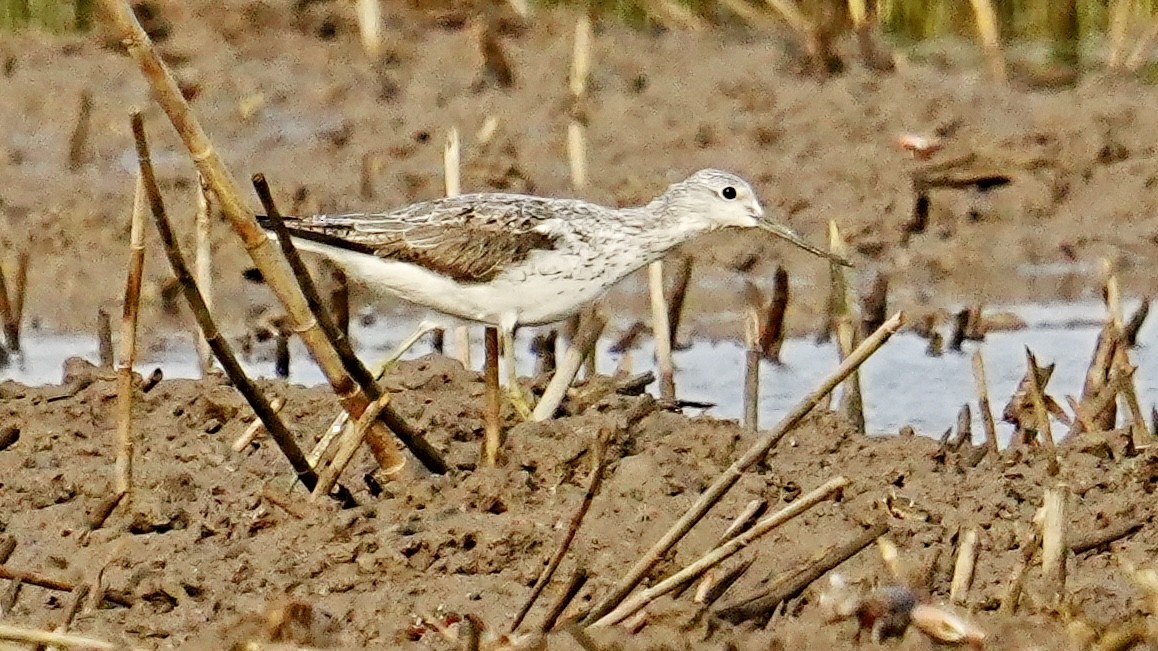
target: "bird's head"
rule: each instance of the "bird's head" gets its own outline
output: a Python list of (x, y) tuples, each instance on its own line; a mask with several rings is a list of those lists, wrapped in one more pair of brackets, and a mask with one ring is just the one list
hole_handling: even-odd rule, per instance
[(672, 185), (665, 194), (665, 203), (678, 213), (701, 221), (701, 226), (708, 230), (732, 227), (747, 228), (759, 228), (774, 234), (809, 252), (847, 266), (852, 266), (841, 257), (833, 255), (809, 243), (793, 230), (767, 216), (753, 188), (743, 179), (731, 173), (713, 169), (706, 169), (697, 172), (685, 180)]

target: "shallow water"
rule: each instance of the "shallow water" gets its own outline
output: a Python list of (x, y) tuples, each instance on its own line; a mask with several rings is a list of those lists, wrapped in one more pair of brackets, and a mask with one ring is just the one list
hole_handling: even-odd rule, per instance
[[(1025, 330), (989, 333), (984, 342), (966, 342), (963, 353), (948, 352), (937, 358), (926, 356), (926, 340), (909, 333), (898, 334), (863, 365), (861, 377), (868, 431), (875, 433), (892, 433), (909, 424), (923, 435), (938, 436), (955, 423), (958, 410), (966, 399), (974, 412), (974, 437), (982, 436), (970, 356), (978, 347), (984, 355), (995, 419), (1025, 372), (1025, 346), (1033, 350), (1041, 364), (1057, 363), (1046, 390), (1064, 406), (1064, 395), (1079, 395), (1103, 316), (1101, 304), (1088, 303), (994, 306), (994, 310), (1014, 312), (1029, 324)], [(683, 399), (713, 403), (710, 414), (736, 419), (742, 415), (741, 392), (744, 369), (744, 348), (736, 342), (695, 342), (689, 348), (675, 352), (677, 394)], [(811, 339), (787, 339), (782, 350), (783, 365), (761, 364), (760, 426), (770, 427), (835, 368), (838, 362), (834, 344), (815, 345)], [(0, 371), (0, 379), (12, 379), (28, 384), (59, 383), (63, 361), (72, 355), (97, 360), (96, 342), (89, 337), (32, 332), (25, 337), (25, 353)], [(378, 318), (373, 325), (353, 324), (352, 334), (364, 359), (373, 361), (382, 357), (417, 323), (415, 319)], [(1146, 345), (1158, 338), (1158, 327), (1149, 321), (1143, 328), (1131, 360), (1140, 368), (1134, 377), (1144, 413), (1158, 400), (1158, 349)], [(195, 377), (198, 372), (190, 339), (176, 338), (164, 353), (152, 355), (137, 368), (145, 374), (160, 366), (166, 377)], [(307, 385), (323, 383), (324, 377), (297, 343), (292, 348), (291, 381)], [(653, 346), (648, 338), (632, 354), (634, 373), (653, 369)], [(599, 371), (611, 373), (622, 356), (608, 352), (612, 337), (602, 338), (598, 358)], [(534, 332), (519, 334), (520, 373), (532, 373), (534, 358), (525, 352)], [(244, 364), (254, 376), (272, 376), (273, 361), (260, 355)], [(429, 344), (422, 342), (408, 354), (408, 359), (429, 353)], [(482, 360), (481, 343), (475, 340), (472, 358), (477, 366)], [(998, 422), (999, 434), (1006, 440), (1012, 432), (1011, 426)], [(1129, 314), (1137, 305), (1127, 301), (1123, 309)]]

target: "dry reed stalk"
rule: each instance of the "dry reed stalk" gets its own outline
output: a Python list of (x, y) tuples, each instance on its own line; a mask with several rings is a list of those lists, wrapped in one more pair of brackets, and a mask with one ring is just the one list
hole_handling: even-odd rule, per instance
[[(78, 614), (86, 599), (92, 590), (88, 584), (78, 584), (74, 590), (70, 592), (61, 617), (61, 623), (54, 627), (53, 633), (60, 634), (66, 634)], [(41, 643), (36, 646), (36, 651), (44, 651), (48, 648), (45, 643)], [(51, 649), (57, 649), (62, 648), (58, 645), (54, 645)]]
[(773, 292), (766, 314), (760, 328), (760, 337), (759, 347), (764, 358), (776, 364), (780, 364), (780, 354), (785, 334), (784, 326), (787, 306), (790, 296), (788, 277), (787, 271), (779, 264), (774, 275)]
[(583, 566), (576, 569), (560, 597), (549, 609), (539, 629), (541, 633), (548, 633), (554, 629), (559, 619), (586, 583), (589, 577), (587, 570)]
[(274, 368), (275, 376), (279, 378), (285, 379), (289, 378), (291, 369), (290, 334), (287, 330), (279, 328), (275, 333), (274, 337), (275, 345), (275, 355)]
[(991, 75), (997, 82), (1004, 82), (1007, 77), (1005, 58), (1002, 49), (997, 15), (991, 0), (970, 0), (975, 18), (979, 36), (989, 62)]
[(1133, 6), (1133, 0), (1111, 0), (1107, 40), (1106, 66), (1113, 71), (1122, 68), (1122, 57), (1127, 29)]
[(807, 511), (817, 504), (830, 498), (850, 484), (847, 478), (838, 476), (802, 496), (784, 508), (759, 522), (746, 532), (715, 548), (673, 575), (624, 602), (611, 612), (594, 621), (590, 626), (609, 626), (621, 622), (644, 608), (654, 600), (674, 590), (683, 584), (701, 576), (706, 572), (752, 544), (761, 537)]
[(3, 270), (3, 264), (0, 260), (0, 319), (3, 323), (6, 347), (13, 351), (19, 351), (19, 328), (15, 310), (9, 295), (8, 287)]
[[(447, 135), (443, 154), (445, 195), (449, 197), (458, 196), (461, 192), (461, 141), (457, 127), (452, 127)], [(469, 331), (467, 326), (461, 325), (454, 328), (455, 356), (462, 364), (464, 368), (471, 369), (471, 349)]]
[[(359, 387), (363, 394), (374, 401), (378, 417), (390, 404), (381, 400), (382, 392), (374, 378), (358, 358), (350, 341), (340, 329), (326, 308), (317, 287), (304, 264), (282, 219), (264, 175), (254, 174), (252, 181), (269, 219), (284, 257), (305, 297), (308, 307), (329, 343), (338, 355), (344, 371)], [(372, 453), (380, 468), (387, 474), (397, 473), (406, 464), (398, 449), (377, 423), (364, 433)], [(418, 440), (412, 449), (428, 468), (445, 468), (445, 461), (424, 441)], [(319, 481), (320, 490), (315, 489), (314, 497), (327, 494), (333, 485)], [(340, 475), (344, 467), (344, 463), (335, 472)]]
[(361, 161), (360, 171), (359, 194), (360, 198), (367, 201), (374, 199), (376, 194), (374, 182), (381, 163), (380, 157), (375, 152), (368, 152), (363, 154)]
[(1043, 576), (1055, 602), (1064, 600), (1066, 587), (1066, 557), (1069, 551), (1066, 541), (1066, 532), (1067, 502), (1069, 490), (1065, 484), (1058, 484), (1052, 489), (1045, 489), (1040, 517)]
[(0, 640), (14, 641), (28, 644), (51, 645), (58, 647), (75, 648), (89, 650), (106, 650), (123, 649), (123, 646), (97, 639), (63, 633), (32, 629), (5, 624), (0, 624)]
[(589, 351), (593, 350), (606, 324), (606, 317), (598, 311), (588, 311), (575, 334), (558, 368), (553, 375), (542, 396), (536, 404), (531, 417), (532, 421), (539, 422), (551, 419), (565, 396), (566, 392), (588, 355)]
[(978, 394), (979, 408), (984, 428), (986, 439), (985, 443), (990, 452), (995, 455), (999, 455), (999, 448), (995, 423), (990, 403), (983, 357), (981, 351), (976, 350), (972, 359), (973, 372)]
[(763, 459), (774, 446), (806, 417), (819, 402), (875, 352), (906, 322), (904, 312), (898, 312), (870, 336), (865, 339), (821, 384), (786, 415), (776, 427), (762, 436), (736, 461), (718, 476), (696, 501), (630, 569), (609, 594), (594, 605), (585, 621), (597, 621), (621, 603), (665, 554), (672, 549), (739, 480), (747, 470)]
[[(231, 446), (232, 450), (240, 453), (250, 446), (253, 442), (259, 436), (265, 431), (263, 423), (259, 418), (256, 418), (234, 442)], [(282, 397), (278, 396), (273, 398), (270, 402), (271, 409), (276, 413), (280, 413), (286, 402)]]
[[(0, 564), (0, 580), (6, 580), (21, 583), (59, 592), (71, 592), (76, 589), (76, 584), (66, 581), (52, 578), (37, 573), (18, 570)], [(132, 607), (136, 600), (132, 595), (113, 590), (104, 590), (103, 595), (103, 601), (111, 604), (128, 608)]]
[(584, 97), (587, 92), (587, 87), (591, 65), (591, 52), (592, 26), (590, 17), (584, 12), (577, 20), (575, 30), (572, 61), (569, 79), (569, 89), (573, 97), (578, 98)]
[(662, 259), (649, 264), (649, 280), (653, 326), (653, 335), (657, 367), (660, 384), (660, 396), (662, 400), (675, 401), (674, 366), (672, 357), (671, 334), (664, 292), (663, 271), (664, 265)]
[(260, 391), (244, 372), (225, 339), (220, 333), (197, 287), (196, 282), (180, 250), (175, 235), (169, 222), (155, 177), (140, 112), (133, 112), (132, 125), (141, 177), (158, 232), (173, 271), (179, 282), (189, 306), (219, 362), (233, 384), (254, 410), (297, 474), (298, 478), (307, 489), (313, 490), (317, 484), (317, 476), (302, 454), (294, 438)]
[[(337, 443), (333, 457), (328, 466), (318, 466), (318, 482), (311, 495), (311, 499), (317, 500), (322, 497), (327, 496), (353, 458), (365, 439), (369, 431), (378, 424), (377, 418), (382, 409), (388, 406), (391, 394), (383, 392), (358, 418), (356, 422), (348, 423)], [(396, 467), (382, 467), (383, 473), (395, 474), (404, 464), (404, 460), (399, 456)]]
[(1068, 431), (1067, 436), (1073, 436), (1082, 432), (1095, 433), (1101, 431), (1110, 431), (1101, 426), (1095, 416), (1112, 408), (1116, 413), (1116, 399), (1136, 370), (1133, 366), (1114, 370), (1108, 381), (1099, 390), (1096, 394), (1081, 402), (1075, 401), (1076, 405), (1075, 411), (1078, 415)]
[[(205, 178), (218, 201), (220, 208), (267, 284), (282, 304), (290, 322), (290, 329), (300, 337), (347, 412), (356, 417), (367, 408), (369, 401), (345, 372), (337, 352), (327, 339), (310, 310), (303, 294), (284, 261), (279, 258), (277, 247), (265, 233), (243, 201), (237, 184), (188, 105), (174, 77), (159, 56), (126, 0), (98, 0), (113, 32), (118, 35), (152, 89), (154, 97), (174, 126), (198, 170)], [(384, 424), (413, 451), (424, 442), (421, 436), (389, 406), (380, 415)]]
[(97, 315), (97, 331), (99, 364), (101, 368), (113, 369), (115, 361), (112, 334), (111, 317), (108, 311), (103, 308), (99, 308)]
[(77, 171), (87, 163), (90, 157), (89, 148), (89, 136), (91, 128), (91, 117), (93, 105), (91, 92), (85, 89), (80, 96), (77, 120), (69, 139), (69, 146), (67, 163), (69, 171)]
[[(208, 186), (202, 176), (198, 174), (197, 210), (195, 220), (195, 231), (196, 235), (194, 269), (196, 279), (207, 306), (211, 311), (213, 303), (212, 297), (211, 206)], [(202, 333), (197, 330), (195, 343), (201, 375), (205, 377), (212, 369), (213, 355)]]
[(587, 484), (587, 488), (583, 498), (569, 522), (567, 530), (551, 558), (533, 586), (530, 594), (518, 612), (509, 630), (512, 634), (517, 630), (544, 589), (550, 582), (569, 549), (594, 499), (601, 487), (606, 468), (610, 460), (607, 450), (608, 432), (602, 431), (596, 439), (593, 448), (593, 465)]
[(484, 437), (480, 455), (483, 465), (494, 467), (497, 463), (502, 434), (501, 421), (501, 393), (499, 383), (499, 337), (497, 328), (488, 326), (484, 330), (485, 387), (486, 401), (485, 399)]
[(1056, 448), (1052, 432), (1049, 413), (1046, 407), (1046, 403), (1039, 377), (1036, 359), (1027, 346), (1025, 350), (1027, 365), (1028, 392), (1031, 400), (1034, 418), (1036, 424), (1037, 434), (1045, 445), (1049, 458), (1047, 472), (1052, 476), (1056, 476), (1060, 470)]
[(830, 547), (819, 552), (804, 566), (787, 571), (774, 579), (769, 586), (757, 594), (722, 608), (716, 613), (721, 619), (738, 624), (748, 620), (768, 621), (781, 604), (800, 594), (815, 581), (857, 554), (887, 533), (889, 529), (887, 521), (881, 520), (843, 544)]
[(28, 270), (30, 259), (30, 254), (26, 250), (20, 252), (17, 257), (16, 275), (11, 288), (11, 321), (6, 321), (4, 325), (6, 336), (9, 340), (10, 349), (17, 353), (20, 349), (20, 338), (27, 288)]
[(950, 593), (950, 602), (959, 605), (964, 605), (967, 600), (967, 594), (972, 583), (977, 552), (977, 544), (978, 536), (976, 528), (969, 528), (962, 537), (951, 582)]
[(743, 400), (744, 428), (751, 432), (758, 431), (758, 412), (761, 352), (759, 348), (760, 306), (762, 299), (758, 290), (750, 283), (746, 283), (748, 297), (744, 319), (745, 361), (745, 371), (743, 389)]
[(848, 0), (848, 9), (849, 15), (853, 23), (855, 29), (861, 29), (866, 25), (868, 14), (866, 0)]
[(589, 16), (584, 12), (576, 22), (569, 87), (573, 103), (573, 115), (568, 127), (567, 140), (567, 147), (573, 191), (580, 193), (586, 188), (588, 173), (588, 159), (586, 129), (586, 117), (581, 107), (587, 95), (591, 63), (591, 52), (592, 28)]
[(133, 369), (136, 359), (141, 286), (145, 255), (144, 228), (147, 204), (143, 177), (139, 172), (136, 181), (131, 219), (129, 261), (123, 304), (120, 339), (121, 349), (118, 373), (117, 418), (117, 453), (115, 471), (116, 493), (127, 498), (132, 490), (134, 435), (132, 419), (133, 399)]
[(669, 329), (671, 336), (671, 345), (673, 349), (680, 349), (678, 330), (681, 323), (688, 289), (692, 275), (693, 258), (689, 256), (680, 256), (679, 261), (670, 290), (667, 295)]
[(348, 339), (350, 335), (350, 292), (348, 278), (344, 271), (336, 265), (329, 264), (332, 283), (329, 299), (329, 304), (332, 315), (339, 332)]
[[(852, 351), (858, 338), (853, 313), (853, 304), (849, 297), (850, 285), (846, 269), (839, 264), (831, 263), (830, 268), (831, 293), (834, 298), (835, 324), (841, 359), (846, 358)], [(853, 371), (845, 383), (840, 407), (840, 411), (847, 417), (858, 432), (864, 434), (866, 427), (862, 394), (858, 371)], [(831, 253), (842, 258), (848, 258), (849, 248), (835, 221), (829, 221), (829, 248)]]
[(1149, 313), (1150, 306), (1150, 302), (1148, 298), (1144, 298), (1141, 302), (1138, 308), (1131, 316), (1124, 325), (1122, 331), (1122, 341), (1127, 348), (1134, 348), (1137, 343), (1137, 336)]
[(377, 60), (382, 49), (382, 17), (380, 0), (356, 0), (356, 17), (363, 48), (368, 58), (372, 60)]
[(1095, 398), (1103, 393), (1113, 373), (1113, 361), (1116, 356), (1116, 350), (1120, 343), (1117, 332), (1111, 323), (1107, 323), (1099, 334), (1093, 355), (1086, 373), (1079, 402), (1085, 412), (1096, 425), (1095, 431), (1108, 431), (1114, 428), (1117, 417), (1116, 404), (1112, 401), (1099, 404), (1099, 410), (1092, 409)]
[(884, 321), (887, 317), (887, 298), (889, 285), (887, 276), (883, 273), (877, 272), (868, 291), (862, 299), (861, 306), (861, 327), (860, 332), (871, 332), (876, 330)]
[(1113, 272), (1112, 265), (1108, 260), (1102, 260), (1103, 274), (1105, 275), (1104, 290), (1104, 298), (1111, 322), (1116, 332), (1121, 334), (1123, 322), (1119, 287), (1118, 281), (1115, 273)]

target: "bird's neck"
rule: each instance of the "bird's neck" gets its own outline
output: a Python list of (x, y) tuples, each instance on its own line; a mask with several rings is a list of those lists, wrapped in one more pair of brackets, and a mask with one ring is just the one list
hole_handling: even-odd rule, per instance
[(644, 251), (648, 262), (658, 259), (672, 249), (712, 229), (707, 222), (690, 218), (671, 205), (666, 197), (661, 196), (644, 207), (638, 208), (638, 218), (644, 224), (639, 232), (640, 244)]

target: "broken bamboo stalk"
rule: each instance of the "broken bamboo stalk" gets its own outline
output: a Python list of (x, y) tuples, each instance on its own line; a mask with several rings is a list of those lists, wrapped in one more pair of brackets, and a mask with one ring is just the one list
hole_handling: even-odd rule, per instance
[(994, 80), (1000, 82), (1005, 82), (1007, 77), (1005, 57), (1002, 50), (999, 26), (997, 15), (991, 0), (970, 0), (973, 10), (980, 40), (990, 67), (990, 72)]

